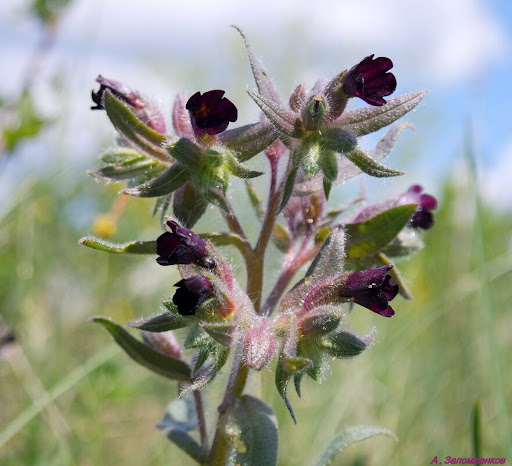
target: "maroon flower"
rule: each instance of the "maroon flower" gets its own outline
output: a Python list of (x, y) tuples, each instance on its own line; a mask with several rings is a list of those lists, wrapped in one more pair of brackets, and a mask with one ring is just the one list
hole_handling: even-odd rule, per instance
[(215, 263), (211, 258), (207, 257), (206, 250), (206, 243), (202, 238), (193, 232), (181, 226), (176, 222), (171, 220), (166, 223), (171, 228), (172, 232), (166, 232), (158, 237), (157, 242), (156, 253), (160, 256), (156, 259), (159, 264), (164, 266), (180, 264), (194, 264), (209, 268), (215, 267)]
[(178, 308), (178, 312), (182, 315), (194, 315), (196, 311), (203, 303), (208, 298), (213, 295), (213, 287), (211, 281), (206, 277), (199, 275), (181, 280), (174, 285), (178, 287), (178, 289), (173, 297), (173, 302)]
[(395, 90), (397, 85), (395, 76), (388, 72), (393, 66), (393, 62), (388, 58), (384, 57), (380, 57), (373, 59), (374, 55), (372, 54), (350, 69), (344, 77), (342, 83), (345, 94), (351, 97), (359, 97), (367, 103), (374, 106), (383, 106), (386, 102), (383, 97), (392, 94)]
[(423, 189), (420, 185), (413, 185), (408, 191), (399, 198), (399, 205), (414, 204), (414, 203), (418, 205), (417, 209), (409, 222), (409, 226), (415, 228), (428, 229), (432, 227), (434, 223), (434, 219), (431, 211), (437, 209), (437, 202), (436, 198), (428, 194), (422, 193)]
[(394, 299), (399, 290), (399, 286), (390, 284), (391, 276), (386, 274), (393, 266), (389, 265), (383, 267), (365, 270), (353, 273), (348, 277), (341, 291), (341, 297), (346, 298), (351, 298), (354, 302), (371, 310), (374, 312), (386, 317), (390, 317), (394, 315), (394, 310), (389, 306), (388, 302)]
[(186, 104), (186, 109), (189, 110), (192, 124), (197, 135), (202, 136), (206, 133), (210, 135), (218, 134), (222, 132), (228, 127), (229, 123), (237, 121), (237, 108), (231, 101), (223, 97), (225, 92), (221, 90), (212, 90), (202, 94), (197, 92), (189, 98)]

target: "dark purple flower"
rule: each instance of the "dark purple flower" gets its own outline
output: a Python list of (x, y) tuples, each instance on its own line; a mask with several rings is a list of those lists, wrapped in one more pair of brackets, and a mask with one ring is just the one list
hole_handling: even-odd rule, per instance
[(428, 229), (432, 227), (434, 223), (434, 219), (431, 211), (437, 209), (437, 200), (431, 195), (422, 193), (423, 189), (420, 185), (413, 185), (408, 191), (399, 198), (399, 205), (414, 204), (419, 205), (409, 222), (409, 226), (415, 228)]
[(166, 223), (171, 228), (172, 232), (166, 232), (158, 237), (157, 242), (156, 253), (160, 256), (156, 259), (159, 264), (163, 266), (181, 264), (194, 264), (209, 268), (215, 267), (215, 263), (212, 259), (207, 257), (206, 250), (206, 243), (202, 238), (193, 232), (179, 225), (177, 222), (171, 220)]
[(202, 136), (206, 133), (210, 135), (218, 134), (222, 132), (228, 127), (229, 123), (237, 121), (237, 108), (231, 101), (223, 97), (225, 92), (221, 90), (212, 90), (202, 94), (197, 92), (189, 98), (186, 104), (186, 109), (189, 110), (192, 124), (197, 135)]
[(135, 91), (131, 89), (123, 83), (105, 78), (99, 75), (96, 80), (100, 85), (99, 91), (92, 91), (92, 99), (95, 105), (90, 108), (93, 110), (104, 110), (104, 104), (103, 102), (105, 90), (109, 90), (118, 99), (133, 108), (136, 115), (141, 121), (160, 133), (165, 133), (166, 129), (165, 121), (163, 116), (158, 108), (150, 102), (144, 99)]
[(372, 54), (350, 69), (344, 77), (342, 83), (345, 94), (351, 97), (359, 97), (367, 103), (374, 106), (381, 106), (387, 103), (383, 97), (392, 94), (395, 90), (397, 85), (395, 76), (388, 72), (393, 66), (393, 62), (388, 58), (384, 57), (380, 57), (373, 59), (374, 55)]
[(386, 317), (390, 317), (394, 315), (394, 310), (389, 306), (388, 302), (394, 299), (399, 290), (399, 286), (390, 284), (391, 276), (386, 273), (394, 266), (390, 265), (383, 267), (365, 270), (353, 273), (346, 280), (341, 291), (341, 297), (346, 298), (351, 298), (354, 302), (371, 310), (374, 312)]
[(179, 315), (194, 315), (196, 311), (203, 303), (208, 298), (213, 295), (213, 287), (211, 281), (206, 277), (200, 275), (181, 280), (175, 284), (178, 288), (173, 297), (173, 302), (178, 308)]

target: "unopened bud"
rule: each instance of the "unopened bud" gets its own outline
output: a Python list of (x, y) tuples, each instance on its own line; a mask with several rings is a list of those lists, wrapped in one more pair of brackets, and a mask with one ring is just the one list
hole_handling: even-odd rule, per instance
[(259, 371), (270, 361), (275, 352), (277, 344), (274, 336), (269, 326), (268, 319), (262, 319), (261, 321), (247, 331), (244, 337), (243, 343), (245, 363), (250, 367)]
[(145, 341), (149, 343), (155, 350), (166, 356), (172, 357), (180, 360), (181, 354), (180, 345), (173, 332), (174, 331), (158, 332), (159, 333), (144, 331), (140, 331)]

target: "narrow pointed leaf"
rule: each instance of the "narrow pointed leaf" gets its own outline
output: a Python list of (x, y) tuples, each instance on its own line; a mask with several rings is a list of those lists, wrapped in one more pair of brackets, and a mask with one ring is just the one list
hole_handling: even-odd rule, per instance
[(122, 349), (134, 360), (143, 366), (156, 373), (163, 376), (174, 380), (189, 381), (191, 373), (188, 365), (184, 362), (178, 359), (166, 356), (152, 349), (148, 346), (132, 336), (118, 324), (104, 317), (93, 317), (89, 321), (101, 324), (107, 330)]
[(428, 91), (418, 91), (387, 100), (389, 101), (385, 105), (378, 107), (366, 107), (359, 109), (345, 112), (336, 122), (336, 127), (341, 127), (352, 132), (357, 136), (362, 136), (376, 131), (394, 122), (415, 108), (426, 95)]
[(156, 254), (156, 241), (133, 241), (125, 243), (114, 243), (93, 237), (84, 237), (79, 240), (79, 243), (90, 248), (111, 253), (120, 254)]
[(262, 204), (261, 199), (254, 188), (250, 181), (246, 181), (245, 185), (246, 185), (247, 192), (252, 206), (253, 206), (255, 213), (258, 219), (262, 219), (265, 212), (261, 204)]
[(122, 137), (128, 141), (134, 148), (148, 156), (165, 163), (170, 164), (172, 160), (168, 153), (162, 146), (166, 136), (153, 130), (139, 120), (129, 108), (114, 96), (108, 89), (104, 95), (104, 104), (107, 114), (113, 125)]
[(294, 384), (296, 392), (298, 397), (301, 398), (301, 385), (304, 373), (299, 373), (294, 375)]
[(381, 164), (374, 159), (369, 155), (360, 149), (356, 149), (352, 151), (344, 154), (350, 161), (364, 172), (369, 175), (375, 177), (389, 177), (403, 175), (406, 173), (404, 172), (389, 168)]
[(277, 139), (278, 135), (273, 125), (270, 122), (266, 121), (243, 126), (238, 128), (231, 129), (223, 132), (218, 135), (219, 142), (235, 152), (237, 159), (243, 162), (248, 160), (264, 150)]
[(306, 273), (306, 277), (310, 277), (315, 284), (329, 277), (340, 275), (344, 270), (344, 265), (346, 236), (343, 226), (339, 225), (331, 230), (330, 234), (323, 244), (321, 248)]
[(206, 333), (217, 342), (223, 346), (228, 347), (232, 345), (235, 330), (235, 326), (233, 324), (219, 323), (203, 323), (201, 326)]
[(186, 327), (191, 325), (191, 319), (172, 312), (166, 311), (166, 312), (153, 316), (130, 321), (125, 324), (127, 326), (150, 332), (164, 332)]
[(164, 166), (150, 159), (142, 158), (139, 160), (135, 160), (122, 164), (110, 165), (102, 168), (95, 172), (88, 172), (88, 174), (98, 179), (118, 181), (135, 178), (142, 175), (152, 174), (155, 176), (161, 172), (164, 168)]
[(146, 157), (142, 155), (138, 152), (128, 147), (116, 147), (109, 150), (102, 154), (99, 158), (106, 164), (111, 165), (124, 164), (130, 162), (141, 160), (146, 160)]
[(195, 439), (189, 434), (183, 431), (175, 429), (170, 429), (167, 433), (167, 438), (172, 442), (179, 448), (200, 464), (206, 464), (207, 458), (205, 453), (201, 447)]
[(228, 436), (233, 447), (230, 453), (230, 464), (238, 464), (246, 466), (277, 466), (278, 446), (278, 431), (276, 418), (271, 408), (261, 400), (249, 395), (244, 395), (239, 399), (234, 399), (228, 409), (224, 423), (224, 435)]
[(239, 162), (235, 156), (228, 152), (229, 153), (225, 153), (225, 159), (227, 166), (228, 170), (235, 176), (239, 178), (254, 178), (263, 175), (263, 172), (251, 170), (246, 167)]
[(287, 397), (287, 387), (290, 380), (293, 375), (285, 371), (280, 357), (276, 367), (275, 379), (276, 387), (280, 395), (284, 401), (287, 408), (295, 424), (297, 423), (294, 411)]
[(274, 102), (258, 94), (247, 90), (249, 95), (265, 114), (275, 127), (286, 136), (295, 137), (295, 138), (300, 136), (302, 132), (300, 120), (298, 115), (280, 106)]
[(394, 239), (406, 225), (417, 208), (415, 204), (400, 206), (388, 210), (364, 222), (352, 224), (346, 224), (345, 229), (348, 239), (346, 246), (346, 254), (348, 259), (353, 260), (360, 259), (377, 253)]
[(163, 196), (173, 192), (182, 186), (186, 182), (189, 180), (190, 176), (186, 169), (182, 165), (175, 163), (160, 175), (138, 186), (125, 189), (123, 193), (134, 196), (141, 197), (152, 197)]
[(322, 339), (319, 344), (322, 349), (331, 356), (342, 359), (355, 357), (364, 351), (368, 345), (363, 340), (348, 332), (340, 331), (342, 332), (337, 332)]
[(238, 26), (234, 25), (232, 27), (238, 31), (244, 42), (257, 88), (261, 95), (278, 103), (280, 103), (280, 98), (272, 82), (262, 64), (255, 56), (250, 43), (242, 30)]
[(230, 245), (235, 247), (241, 251), (245, 252), (249, 246), (247, 242), (238, 235), (233, 233), (219, 233), (214, 232), (210, 233), (199, 234), (204, 239), (210, 240), (213, 243), (218, 246)]
[(292, 168), (286, 180), (282, 199), (279, 211), (283, 210), (284, 208), (288, 202), (293, 192), (294, 185), (296, 177), (298, 172), (298, 168)]
[(412, 125), (405, 123), (398, 123), (390, 128), (384, 137), (380, 140), (375, 148), (369, 153), (372, 158), (376, 160), (381, 160), (387, 156), (391, 151), (403, 130), (407, 128), (414, 129)]
[(396, 441), (398, 441), (395, 435), (387, 429), (375, 426), (367, 426), (362, 425), (358, 426), (352, 426), (347, 428), (336, 434), (327, 446), (323, 453), (313, 462), (313, 466), (326, 466), (332, 463), (339, 453), (348, 446), (366, 439), (379, 435), (386, 435), (391, 437)]

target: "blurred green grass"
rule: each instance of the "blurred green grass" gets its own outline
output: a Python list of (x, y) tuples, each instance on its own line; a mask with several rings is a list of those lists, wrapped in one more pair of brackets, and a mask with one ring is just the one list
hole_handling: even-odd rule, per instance
[[(29, 183), (13, 198), (11, 210), (0, 221), (0, 323), (14, 330), (19, 342), (2, 350), (0, 362), (0, 439), (19, 414), (35, 408), (35, 416), (20, 423), (0, 451), (1, 465), (136, 465), (191, 464), (187, 458), (155, 428), (168, 402), (176, 397), (177, 385), (144, 370), (115, 349), (106, 333), (86, 322), (91, 315), (104, 314), (120, 322), (157, 312), (162, 298), (168, 296), (177, 277), (169, 270), (158, 269), (151, 258), (139, 256), (113, 256), (79, 246), (76, 240), (91, 231), (94, 215), (110, 211), (118, 187), (96, 187), (84, 177), (71, 192), (60, 192), (58, 180), (50, 179)], [(492, 358), (481, 295), (485, 285), (481, 259), (485, 256), (498, 355), (501, 359), (504, 396), (510, 402), (512, 391), (512, 333), (511, 293), (512, 263), (511, 242), (512, 216), (485, 206), (477, 219), (472, 181), (445, 184), (434, 228), (425, 234), (426, 248), (400, 267), (415, 297), (414, 302), (396, 301), (396, 317), (387, 320), (358, 307), (347, 322), (360, 335), (377, 325), (375, 344), (361, 357), (351, 361), (332, 361), (332, 372), (321, 386), (305, 380), (302, 399), (290, 395), (299, 423), (295, 427), (274, 388), (272, 364), (260, 377), (253, 375), (248, 388), (273, 406), (280, 426), (280, 465), (308, 465), (336, 432), (349, 425), (374, 424), (393, 430), (399, 438), (398, 444), (385, 437), (372, 439), (347, 449), (335, 464), (363, 465), (392, 464), (429, 464), (434, 456), (472, 457), (472, 413), (475, 402), (480, 399), (482, 423), (482, 456), (501, 457), (506, 455), (499, 391), (493, 375)], [(137, 199), (128, 201), (118, 221), (113, 240), (150, 239), (158, 235), (157, 221), (151, 221), (151, 203)], [(215, 419), (217, 397), (225, 382), (219, 379), (208, 398), (208, 415)], [(49, 395), (59, 394), (38, 413), (37, 405)], [(475, 235), (475, 221), (479, 221), (483, 243)], [(92, 204), (92, 217), (86, 215), (85, 206)], [(75, 218), (91, 218), (85, 226)]]

